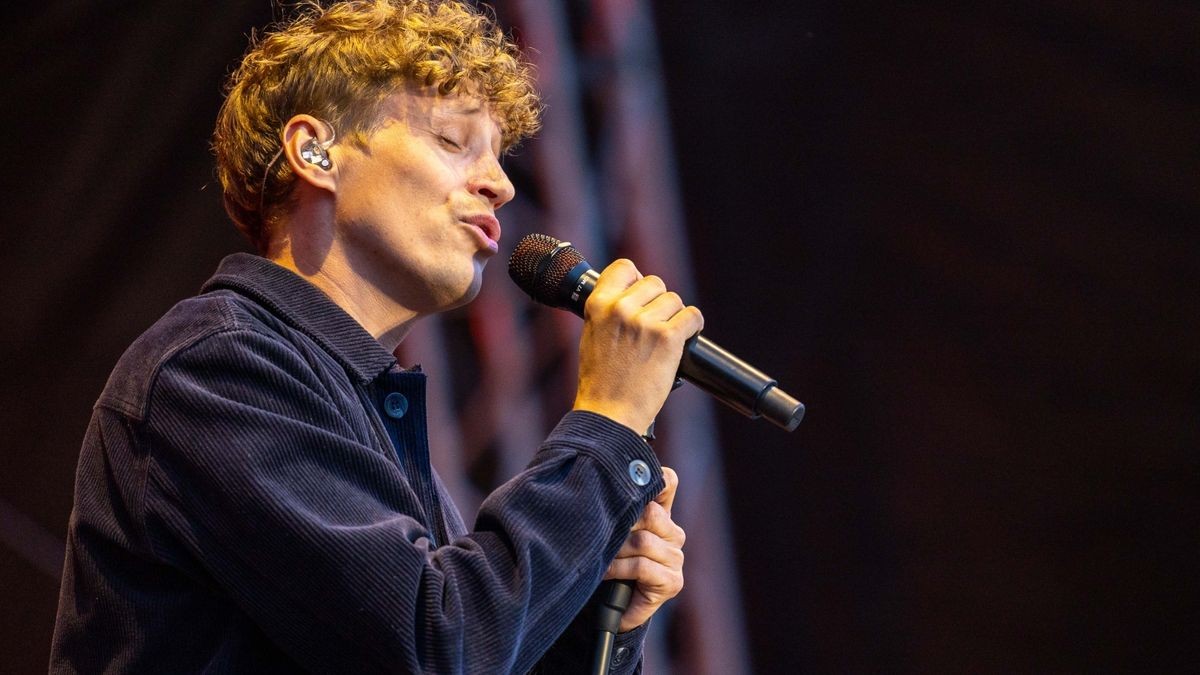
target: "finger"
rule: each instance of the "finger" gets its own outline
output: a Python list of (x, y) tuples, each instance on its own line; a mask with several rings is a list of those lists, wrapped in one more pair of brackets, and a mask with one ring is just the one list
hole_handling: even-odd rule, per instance
[(630, 314), (635, 312), (655, 300), (666, 292), (666, 286), (660, 277), (653, 275), (646, 275), (625, 289), (619, 301)]
[(655, 497), (653, 501), (661, 505), (669, 518), (671, 511), (675, 497), (679, 482), (677, 474), (674, 470), (667, 466), (663, 466), (662, 470), (665, 486), (663, 490)]
[(613, 261), (602, 271), (591, 294), (592, 297), (600, 296), (619, 295), (636, 282), (643, 278), (632, 261), (622, 258)]
[(618, 560), (632, 558), (645, 557), (670, 567), (681, 568), (684, 561), (683, 542), (665, 539), (646, 530), (640, 530), (631, 534), (613, 560)]
[(704, 323), (704, 319), (702, 314), (698, 308), (694, 306), (687, 306), (680, 310), (667, 321), (671, 326), (684, 332), (690, 336), (698, 334), (703, 329)]
[(681, 569), (673, 569), (660, 563), (644, 558), (630, 558), (614, 561), (605, 575), (604, 579), (620, 579), (637, 581), (638, 589), (644, 593), (658, 595), (674, 595), (683, 587), (683, 575)]
[(631, 529), (631, 532), (644, 530), (669, 540), (682, 542), (685, 534), (682, 528), (672, 521), (664, 506), (656, 502), (650, 502), (644, 509), (641, 516)]
[(665, 291), (656, 296), (644, 305), (638, 313), (639, 317), (651, 322), (667, 322), (686, 306), (678, 294), (670, 291)]
[[(584, 306), (585, 319), (595, 316), (597, 311), (609, 305), (631, 286), (643, 277), (631, 260), (622, 258), (614, 261), (607, 266), (599, 276), (593, 289)], [(607, 313), (601, 310), (601, 314)]]

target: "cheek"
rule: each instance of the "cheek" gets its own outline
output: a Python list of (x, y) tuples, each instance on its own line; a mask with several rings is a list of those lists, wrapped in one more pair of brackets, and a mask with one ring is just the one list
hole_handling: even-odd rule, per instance
[(425, 164), (418, 167), (410, 166), (404, 169), (398, 169), (387, 176), (377, 186), (377, 191), (374, 197), (385, 201), (393, 207), (412, 214), (452, 204), (456, 187), (461, 179), (459, 173), (451, 168), (435, 164)]
[(462, 205), (460, 192), (466, 193), (466, 170), (434, 151), (393, 154), (385, 157), (378, 155), (367, 163), (348, 166), (338, 201), (339, 218), (344, 221), (352, 221), (390, 231), (390, 237), (414, 238), (420, 230), (422, 239), (438, 238), (444, 240), (447, 222)]
[(346, 189), (341, 193), (338, 206), (340, 220), (372, 226), (386, 227), (394, 220), (411, 219), (424, 205), (421, 187), (408, 176), (397, 174), (372, 176), (368, 179), (347, 181)]

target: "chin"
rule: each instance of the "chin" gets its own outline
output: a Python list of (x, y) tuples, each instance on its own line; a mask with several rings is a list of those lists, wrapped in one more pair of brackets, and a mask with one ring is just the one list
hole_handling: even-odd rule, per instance
[(461, 291), (447, 295), (444, 302), (440, 303), (443, 311), (453, 309), (467, 304), (474, 300), (480, 292), (482, 284), (482, 270), (477, 271)]
[(466, 305), (475, 299), (478, 295), (481, 289), (481, 283), (473, 283), (462, 296), (459, 300), (456, 306)]

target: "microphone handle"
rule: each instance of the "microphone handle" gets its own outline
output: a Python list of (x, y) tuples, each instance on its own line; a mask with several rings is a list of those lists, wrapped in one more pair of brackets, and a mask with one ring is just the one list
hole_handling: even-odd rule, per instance
[[(687, 342), (683, 352), (678, 375), (742, 414), (752, 419), (762, 417), (788, 431), (793, 431), (803, 419), (805, 408), (801, 402), (779, 389), (775, 380), (701, 335), (696, 335)], [(600, 275), (584, 260), (569, 272), (560, 287), (559, 306), (568, 309), (582, 318), (586, 301)]]
[(631, 580), (610, 580), (603, 583), (595, 615), (597, 635), (597, 641), (594, 648), (591, 672), (595, 675), (608, 675), (615, 636), (619, 630), (621, 617), (630, 604), (635, 586), (635, 582)]

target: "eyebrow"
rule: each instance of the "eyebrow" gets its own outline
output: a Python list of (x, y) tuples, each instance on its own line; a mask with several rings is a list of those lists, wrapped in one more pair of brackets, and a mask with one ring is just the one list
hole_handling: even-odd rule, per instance
[(482, 105), (476, 105), (468, 108), (447, 108), (440, 111), (446, 114), (450, 114), (468, 116), (482, 112)]

